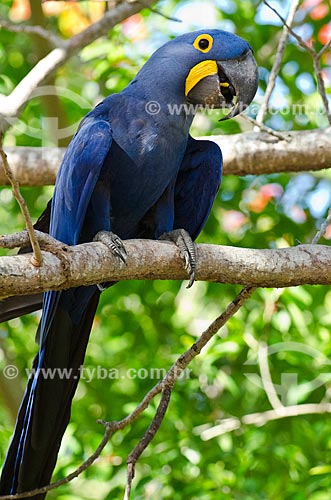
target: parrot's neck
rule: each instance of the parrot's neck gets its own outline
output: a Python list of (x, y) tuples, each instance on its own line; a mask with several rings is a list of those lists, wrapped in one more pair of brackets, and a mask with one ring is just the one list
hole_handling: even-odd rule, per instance
[(147, 63), (138, 73), (132, 82), (124, 89), (123, 93), (128, 94), (144, 102), (146, 111), (150, 116), (156, 119), (160, 116), (166, 119), (168, 125), (184, 130), (187, 134), (192, 123), (196, 111), (194, 106), (188, 104), (184, 93), (185, 85), (185, 79), (174, 70), (170, 72), (168, 67), (166, 67), (166, 61), (157, 61), (156, 67)]

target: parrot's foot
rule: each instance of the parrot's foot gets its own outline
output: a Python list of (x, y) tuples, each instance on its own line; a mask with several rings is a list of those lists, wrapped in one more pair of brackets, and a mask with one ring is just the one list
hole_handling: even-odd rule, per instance
[(114, 255), (121, 259), (123, 263), (126, 263), (127, 257), (127, 252), (121, 239), (117, 235), (112, 232), (108, 231), (99, 231), (95, 236), (92, 241), (97, 241), (102, 243), (108, 247)]
[(189, 283), (187, 288), (190, 288), (193, 284), (195, 279), (196, 261), (196, 247), (191, 237), (187, 231), (183, 229), (177, 229), (172, 231), (164, 233), (160, 236), (159, 240), (166, 240), (174, 242), (180, 251), (181, 255), (185, 260), (185, 268), (189, 275)]

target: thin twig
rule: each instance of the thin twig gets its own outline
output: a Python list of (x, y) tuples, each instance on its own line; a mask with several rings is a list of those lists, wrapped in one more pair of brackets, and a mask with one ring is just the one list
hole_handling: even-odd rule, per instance
[[(276, 53), (274, 62), (271, 70), (268, 82), (263, 101), (256, 118), (257, 122), (260, 126), (263, 122), (267, 111), (270, 98), (275, 86), (276, 80), (280, 70), (284, 52), (286, 47), (287, 40), (289, 32), (287, 26), (284, 25), (283, 29), (278, 45)], [(299, 5), (299, 0), (293, 0), (290, 8), (286, 23), (289, 27), (293, 24), (294, 17)]]
[(331, 125), (331, 113), (328, 99), (326, 93), (325, 85), (324, 80), (322, 76), (322, 69), (320, 63), (320, 61), (316, 52), (312, 55), (313, 61), (313, 66), (317, 81), (318, 89), (322, 99), (329, 125)]
[[(64, 40), (55, 48), (42, 59), (29, 71), (8, 96), (0, 94), (0, 115), (2, 115), (0, 122), (0, 130), (4, 131), (11, 125), (5, 118), (17, 116), (31, 96), (34, 89), (43, 82), (46, 78), (60, 67), (72, 56), (101, 36), (106, 35), (110, 29), (130, 16), (137, 13), (142, 9), (142, 5), (137, 2), (122, 2), (110, 11), (106, 12), (102, 18), (68, 40)], [(144, 4), (148, 7), (153, 3), (153, 0), (144, 0)]]
[(3, 149), (2, 142), (3, 144), (3, 137), (0, 133), (0, 154), (2, 161), (2, 165), (6, 175), (10, 182), (14, 196), (21, 210), (29, 236), (33, 252), (33, 256), (31, 259), (31, 263), (36, 267), (40, 267), (42, 264), (42, 256), (40, 248), (35, 236), (33, 226), (27, 205), (24, 198), (21, 193), (19, 188), (19, 184), (16, 180), (10, 167), (7, 158), (7, 156)]
[(130, 463), (129, 462), (127, 469), (127, 482), (124, 494), (124, 496), (123, 500), (129, 500), (130, 498), (131, 493), (132, 483), (134, 476), (135, 473), (134, 468), (134, 464)]
[(307, 43), (298, 35), (293, 30), (287, 23), (285, 19), (279, 14), (277, 10), (272, 7), (266, 0), (264, 0), (265, 5), (267, 5), (278, 17), (282, 22), (287, 29), (291, 34), (298, 42), (300, 46), (310, 53), (313, 60), (314, 71), (316, 75), (317, 81), (318, 91), (321, 96), (327, 117), (329, 123), (331, 126), (331, 113), (329, 103), (326, 94), (325, 86), (324, 81), (322, 75), (322, 70), (320, 64), (320, 58), (323, 54), (331, 45), (331, 40), (317, 53), (313, 46), (311, 46)]
[[(209, 341), (240, 308), (247, 299), (251, 296), (256, 287), (248, 287), (243, 289), (227, 307), (225, 311), (209, 325), (196, 342), (184, 353), (180, 356), (170, 369), (162, 381), (154, 387), (163, 387), (163, 397), (158, 408), (159, 414), (155, 416), (152, 422), (146, 432), (143, 438), (138, 444), (128, 458), (128, 474), (127, 485), (124, 500), (129, 500), (130, 493), (134, 474), (134, 467), (137, 460), (142, 452), (148, 444), (148, 440), (153, 438), (161, 423), (169, 403), (172, 388), (179, 376), (192, 360), (200, 353), (202, 349)], [(165, 392), (168, 387), (169, 391)]]
[(223, 313), (213, 321), (205, 331), (201, 335), (198, 339), (185, 353), (181, 355), (165, 377), (164, 379), (164, 383), (172, 382), (172, 380), (176, 380), (180, 374), (196, 356), (200, 353), (202, 349), (209, 341), (241, 307), (250, 297), (256, 289), (256, 287), (244, 287), (241, 291), (227, 307)]
[(137, 0), (137, 2), (141, 4), (144, 8), (148, 8), (150, 12), (154, 13), (162, 17), (167, 20), (179, 23), (182, 23), (182, 20), (178, 18), (171, 16), (168, 15), (164, 13), (160, 10), (152, 7), (148, 5), (143, 1), (141, 0)]
[(182, 20), (178, 18), (171, 16), (169, 16), (165, 14), (161, 11), (157, 9), (151, 7), (147, 7), (150, 11), (151, 12), (159, 15), (167, 20), (174, 21), (172, 22), (182, 23)]
[(319, 60), (327, 50), (331, 48), (331, 37), (330, 39), (318, 53), (317, 56)]
[(288, 31), (298, 42), (300, 46), (304, 49), (308, 51), (312, 54), (315, 52), (313, 47), (310, 47), (287, 23), (286, 21), (277, 10), (270, 5), (267, 0), (263, 0), (265, 5), (269, 8), (276, 14)]
[(22, 33), (34, 34), (46, 40), (56, 47), (61, 47), (66, 45), (66, 41), (61, 38), (50, 31), (40, 26), (35, 25), (35, 26), (20, 24), (15, 24), (11, 23), (4, 19), (0, 19), (0, 28), (4, 29), (11, 32)]
[(139, 416), (148, 406), (151, 400), (168, 386), (172, 387), (183, 371), (188, 365), (201, 351), (201, 350), (209, 341), (240, 308), (244, 302), (248, 300), (256, 288), (254, 287), (245, 287), (227, 307), (225, 311), (209, 325), (209, 327), (204, 331), (196, 342), (184, 353), (179, 357), (169, 370), (163, 379), (156, 384), (145, 396), (139, 405), (126, 417), (119, 421), (108, 422), (103, 420), (98, 421), (103, 425), (111, 425), (113, 430), (117, 430), (122, 429), (136, 420)]
[(128, 456), (127, 461), (128, 466), (127, 477), (127, 483), (125, 492), (124, 496), (124, 500), (129, 500), (131, 491), (132, 483), (135, 473), (135, 465), (142, 453), (150, 443), (155, 436), (165, 416), (170, 400), (172, 388), (174, 386), (168, 386), (164, 387), (162, 394), (161, 400), (159, 404), (155, 415), (151, 423), (147, 429), (144, 435)]
[[(242, 290), (228, 306), (224, 312), (210, 324), (208, 328), (204, 331), (196, 342), (184, 353), (179, 357), (162, 380), (146, 395), (142, 403), (145, 408), (154, 396), (162, 391), (163, 395), (156, 414), (146, 432), (144, 436), (130, 454), (128, 458), (128, 474), (124, 500), (129, 500), (134, 474), (135, 464), (142, 452), (153, 438), (162, 422), (168, 406), (173, 386), (180, 375), (192, 360), (200, 353), (202, 349), (209, 341), (240, 308), (247, 299), (251, 296), (256, 287), (247, 287)], [(116, 426), (125, 420), (129, 423), (136, 419), (141, 412), (141, 403), (131, 414), (120, 422), (116, 423)], [(101, 422), (105, 425), (113, 425), (114, 423)]]
[(286, 136), (284, 132), (278, 132), (262, 123), (256, 122), (258, 121), (254, 119), (246, 114), (242, 114), (241, 117), (242, 118), (256, 126), (258, 129), (269, 134), (270, 135), (276, 137), (281, 140), (284, 140), (288, 142), (292, 142), (290, 138)]
[(43, 487), (37, 488), (28, 492), (25, 492), (0, 496), (0, 500), (17, 500), (23, 498), (29, 498), (36, 495), (48, 492), (70, 482), (77, 477), (88, 468), (92, 465), (95, 460), (99, 457), (102, 451), (108, 442), (113, 431), (109, 424), (106, 428), (104, 435), (99, 445), (93, 454), (86, 460), (74, 471), (70, 474), (64, 478), (60, 480)]
[(98, 420), (98, 423), (104, 425), (106, 429), (103, 437), (98, 447), (95, 451), (83, 464), (70, 474), (64, 478), (56, 482), (29, 492), (0, 496), (0, 500), (17, 500), (22, 498), (31, 497), (38, 494), (45, 493), (71, 481), (77, 477), (90, 466), (100, 455), (110, 438), (111, 434), (118, 430), (122, 429), (137, 419), (144, 409), (147, 408), (151, 400), (162, 391), (163, 396), (159, 405), (157, 413), (142, 439), (132, 453), (137, 453), (136, 448), (142, 452), (145, 448), (144, 444), (148, 441), (149, 437), (153, 438), (159, 427), (165, 414), (169, 401), (171, 393), (171, 389), (180, 375), (190, 362), (194, 358), (201, 352), (201, 350), (218, 331), (240, 308), (247, 299), (251, 296), (256, 287), (246, 287), (240, 292), (221, 315), (213, 321), (209, 327), (205, 330), (199, 338), (185, 353), (181, 355), (168, 371), (164, 378), (155, 385), (145, 396), (141, 403), (126, 417), (119, 421), (108, 422), (103, 420)]
[(331, 207), (330, 207), (326, 218), (321, 225), (320, 229), (316, 234), (312, 240), (312, 244), (317, 244), (320, 239), (320, 238), (324, 236), (327, 228), (330, 223), (331, 225)]

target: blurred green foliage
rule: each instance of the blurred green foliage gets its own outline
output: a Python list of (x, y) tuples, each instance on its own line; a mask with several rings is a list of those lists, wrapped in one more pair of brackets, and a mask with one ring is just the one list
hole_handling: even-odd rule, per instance
[[(328, 358), (331, 350), (331, 292), (328, 287), (308, 286), (282, 290), (260, 289), (190, 366), (184, 377), (176, 384), (166, 417), (155, 439), (144, 453), (137, 465), (133, 499), (205, 500), (227, 499), (246, 500), (325, 500), (330, 498), (331, 478), (331, 456), (330, 419), (328, 415), (308, 415), (276, 420), (261, 426), (242, 425), (227, 433), (224, 425), (251, 413), (267, 411), (271, 407), (261, 383), (257, 355), (260, 341), (268, 344), (271, 375), (283, 404), (296, 404), (330, 402), (331, 381)], [(127, 415), (158, 380), (157, 370), (167, 369), (234, 297), (241, 287), (198, 282), (188, 291), (181, 282), (120, 282), (102, 295), (86, 357), (83, 374), (72, 409), (72, 418), (63, 442), (54, 478), (63, 478), (95, 450), (104, 433), (96, 419), (119, 419)], [(72, 135), (81, 119), (103, 96), (119, 91), (128, 83), (155, 48), (180, 32), (205, 26), (233, 29), (251, 43), (260, 67), (260, 91), (255, 103), (261, 102), (281, 31), (280, 23), (258, 1), (222, 0), (214, 2), (171, 1), (160, 3), (159, 8), (166, 14), (185, 19), (181, 25), (146, 10), (112, 30), (109, 36), (92, 43), (57, 72), (55, 80), (59, 102), (56, 119), (61, 115)], [(330, 173), (226, 177), (208, 222), (198, 241), (258, 248), (274, 248), (310, 242), (330, 206)], [(62, 500), (121, 499), (126, 478), (126, 457), (145, 431), (158, 404), (155, 400), (135, 424), (115, 434), (96, 464), (73, 482), (49, 494), (49, 498)], [(314, 112), (321, 107), (309, 56), (290, 38), (273, 98), (273, 108), (283, 110), (293, 103), (305, 104), (311, 112), (297, 117), (292, 111), (269, 113), (266, 123), (274, 128), (302, 130), (327, 125), (323, 114)], [(19, 368), (19, 376), (11, 381), (0, 375), (0, 455), (3, 460), (14, 424), (16, 412), (36, 349), (34, 337), (38, 322), (38, 314), (0, 324), (0, 369), (11, 363)], [(28, 35), (0, 30), (0, 92), (8, 94), (37, 61), (36, 40)], [(38, 90), (5, 137), (6, 145), (42, 146), (55, 143), (42, 94)], [(79, 23), (90, 23), (98, 2), (63, 3), (62, 7), (45, 15), (45, 26), (62, 36), (71, 36)], [(312, 39), (321, 46), (330, 15), (328, 2), (311, 2), (306, 0), (297, 15), (296, 28), (305, 39)], [(193, 129), (194, 135), (238, 133), (249, 126), (241, 118), (220, 124), (216, 113), (197, 116)], [(0, 231), (6, 233), (22, 229), (23, 221), (9, 188), (0, 189)], [(52, 187), (22, 189), (34, 220), (41, 213), (51, 195)], [(17, 20), (17, 2), (6, 0), (0, 4), (0, 16)], [(26, 22), (33, 22), (33, 2), (24, 1)], [(274, 3), (285, 16), (289, 1), (279, 1)], [(328, 52), (323, 60), (325, 75), (329, 75), (330, 57)], [(54, 89), (43, 87), (46, 98)]]

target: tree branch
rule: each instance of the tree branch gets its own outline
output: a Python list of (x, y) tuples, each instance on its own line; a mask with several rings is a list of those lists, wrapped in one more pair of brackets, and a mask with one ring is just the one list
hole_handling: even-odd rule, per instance
[(63, 485), (68, 483), (79, 476), (83, 472), (92, 465), (95, 461), (100, 455), (102, 451), (108, 442), (113, 431), (109, 424), (106, 428), (104, 435), (99, 445), (93, 454), (85, 460), (79, 467), (67, 476), (60, 480), (45, 486), (32, 490), (28, 492), (24, 492), (15, 494), (3, 495), (0, 496), (0, 500), (17, 500), (25, 498), (30, 498), (38, 494), (45, 493), (58, 488)]
[(143, 452), (150, 443), (157, 433), (164, 418), (169, 405), (173, 385), (168, 385), (163, 388), (161, 400), (158, 406), (157, 410), (151, 423), (147, 429), (144, 435), (134, 448), (130, 453), (127, 459), (128, 468), (127, 477), (127, 482), (124, 500), (129, 500), (131, 491), (132, 483), (135, 473), (135, 467), (136, 463)]
[[(221, 147), (223, 154), (225, 175), (256, 175), (282, 172), (315, 171), (331, 167), (331, 155), (330, 140), (331, 128), (286, 133), (286, 141), (262, 132), (249, 132), (240, 134), (209, 136), (200, 138), (214, 141)], [(50, 185), (54, 184), (56, 175), (64, 154), (65, 148), (6, 147), (8, 159), (16, 179), (24, 186)], [(0, 168), (0, 185), (8, 184), (8, 180)]]
[[(104, 244), (95, 242), (66, 248), (61, 242), (50, 251), (43, 251), (43, 268), (35, 268), (30, 261), (31, 254), (22, 254), (15, 256), (5, 256), (0, 258), (0, 297), (39, 293), (50, 289), (57, 290), (109, 281), (116, 281), (136, 279), (165, 279), (184, 280), (188, 278), (178, 249), (173, 243), (148, 240), (128, 240), (124, 242), (128, 255), (127, 265), (120, 262)], [(196, 279), (205, 281), (265, 287), (283, 287), (307, 284), (331, 284), (331, 247), (323, 245), (301, 245), (294, 247), (274, 250), (266, 249), (253, 249), (203, 244), (198, 244), (197, 249), (198, 260)], [(0, 246), (6, 246), (6, 237), (0, 237)]]
[[(6, 147), (7, 157), (14, 175), (19, 182), (21, 186), (38, 186), (54, 184), (56, 176), (65, 152), (65, 148), (47, 147)], [(0, 167), (0, 185), (10, 184), (1, 168)]]
[(91, 25), (80, 33), (74, 36), (68, 40), (64, 41), (37, 63), (8, 96), (0, 94), (0, 131), (4, 132), (10, 125), (6, 120), (6, 116), (12, 118), (18, 115), (31, 95), (34, 89), (39, 85), (51, 74), (61, 66), (74, 54), (98, 38), (108, 33), (110, 29), (130, 16), (155, 3), (155, 0), (144, 0), (144, 4), (137, 2), (124, 2), (118, 5), (113, 9), (107, 12), (102, 19)]
[(322, 75), (322, 70), (320, 64), (320, 59), (323, 54), (330, 46), (331, 40), (318, 52), (316, 52), (315, 48), (307, 43), (288, 25), (286, 20), (280, 15), (278, 11), (269, 4), (267, 0), (263, 0), (265, 4), (275, 13), (282, 22), (284, 26), (288, 31), (297, 41), (302, 48), (308, 52), (311, 56), (313, 61), (314, 71), (316, 76), (318, 89), (320, 95), (324, 106), (329, 125), (331, 125), (331, 113), (328, 99), (326, 95), (326, 91), (324, 81)]
[[(201, 335), (176, 361), (165, 376), (163, 380), (158, 383), (154, 387), (148, 394), (152, 395), (149, 401), (158, 393), (162, 391), (162, 397), (158, 407), (157, 412), (147, 430), (142, 438), (128, 457), (127, 461), (128, 465), (128, 477), (124, 500), (129, 500), (132, 482), (134, 475), (134, 468), (137, 460), (142, 452), (154, 437), (164, 417), (169, 404), (172, 389), (179, 376), (192, 360), (199, 355), (201, 351), (216, 334), (225, 324), (242, 306), (250, 297), (256, 288), (248, 287), (243, 289), (227, 307), (223, 313), (215, 319)], [(148, 395), (143, 399), (147, 399)]]
[(331, 222), (331, 207), (330, 207), (326, 218), (321, 225), (320, 229), (318, 230), (316, 234), (312, 240), (312, 244), (317, 244), (321, 238), (325, 233), (328, 226)]
[(251, 296), (256, 288), (244, 288), (230, 303), (222, 314), (216, 318), (194, 343), (176, 361), (171, 367), (163, 379), (156, 384), (145, 396), (135, 409), (126, 417), (119, 421), (108, 422), (100, 420), (99, 421), (106, 429), (103, 437), (95, 452), (79, 467), (66, 477), (58, 481), (32, 491), (9, 495), (0, 496), (0, 500), (16, 500), (31, 497), (37, 494), (44, 493), (56, 488), (74, 479), (90, 466), (100, 455), (110, 438), (112, 433), (125, 427), (136, 420), (156, 395), (162, 392), (163, 394), (156, 414), (143, 437), (128, 457), (128, 481), (124, 499), (129, 499), (134, 472), (134, 464), (156, 433), (165, 415), (170, 399), (172, 389), (179, 376), (192, 360), (200, 353), (202, 349), (209, 341), (241, 307)]
[(276, 9), (271, 6), (267, 0), (263, 0), (264, 4), (271, 10), (275, 13), (275, 14), (280, 20), (287, 29), (290, 34), (296, 39), (298, 43), (304, 50), (308, 51), (311, 55), (314, 53), (314, 49), (304, 41), (302, 37), (297, 34), (287, 23), (287, 22)]
[[(322, 74), (322, 70), (320, 62), (320, 60), (317, 53), (316, 52), (312, 55), (313, 61), (313, 65), (315, 74), (317, 81), (318, 90), (322, 99), (322, 100), (328, 121), (328, 122), (331, 127), (331, 112), (328, 98), (326, 94), (326, 89), (324, 80)], [(331, 43), (326, 44), (329, 46), (330, 44)]]
[(66, 43), (63, 39), (53, 33), (53, 32), (46, 29), (41, 26), (37, 25), (31, 25), (11, 23), (4, 19), (0, 19), (0, 28), (9, 31), (19, 33), (25, 33), (37, 35), (42, 38), (56, 47), (64, 47)]
[(246, 114), (243, 114), (239, 117), (249, 122), (254, 125), (254, 126), (253, 130), (256, 131), (261, 130), (259, 131), (266, 132), (270, 135), (275, 137), (281, 140), (282, 141), (286, 140), (284, 141), (290, 142), (290, 139), (287, 132), (280, 132), (273, 129), (269, 127), (262, 123), (260, 123), (255, 119)]
[(276, 80), (280, 70), (284, 52), (286, 47), (289, 31), (287, 26), (291, 26), (293, 22), (295, 14), (298, 8), (299, 4), (299, 0), (292, 0), (286, 23), (283, 28), (283, 29), (278, 45), (277, 50), (272, 68), (270, 74), (266, 90), (263, 101), (256, 118), (257, 126), (259, 126), (263, 123), (265, 115), (267, 111), (270, 98), (275, 86)]

